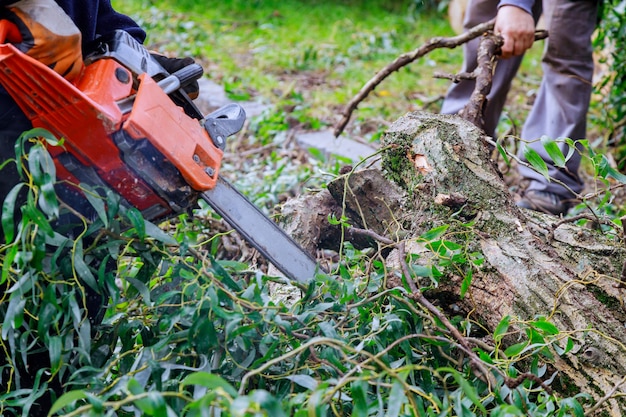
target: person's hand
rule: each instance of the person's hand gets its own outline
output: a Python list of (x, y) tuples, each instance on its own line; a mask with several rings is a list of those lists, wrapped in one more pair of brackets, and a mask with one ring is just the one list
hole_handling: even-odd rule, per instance
[(69, 80), (76, 78), (82, 71), (83, 65), (81, 43), (81, 33), (71, 19), (54, 0), (20, 0), (0, 9), (0, 19), (5, 19), (10, 21), (18, 27), (21, 39), (9, 37), (7, 40), (12, 43), (20, 50), (35, 59), (41, 62)]
[(531, 47), (534, 41), (535, 27), (533, 16), (524, 10), (515, 6), (506, 5), (499, 8), (496, 19), (494, 30), (495, 33), (503, 37), (504, 41), (502, 48), (501, 58), (507, 58), (523, 54), (525, 51)]
[[(190, 57), (180, 58), (172, 57), (168, 57), (160, 54), (156, 52), (151, 52), (152, 57), (154, 57), (157, 61), (167, 72), (171, 74), (187, 66), (194, 64), (196, 62)], [(183, 89), (192, 100), (198, 97), (199, 93), (199, 83), (195, 80), (183, 87)]]

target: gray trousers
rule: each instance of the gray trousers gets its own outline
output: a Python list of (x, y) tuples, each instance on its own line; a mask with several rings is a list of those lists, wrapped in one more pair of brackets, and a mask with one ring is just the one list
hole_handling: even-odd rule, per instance
[[(521, 138), (526, 141), (535, 141), (528, 145), (539, 153), (548, 165), (550, 176), (564, 183), (576, 194), (584, 187), (578, 175), (581, 156), (576, 151), (567, 163), (565, 170), (555, 167), (538, 139), (545, 135), (554, 139), (567, 137), (576, 140), (586, 138), (586, 121), (592, 87), (593, 64), (591, 36), (597, 24), (598, 0), (544, 0), (543, 13), (549, 34), (542, 59), (543, 78), (534, 104), (522, 129)], [(485, 114), (485, 132), (493, 137), (512, 81), (520, 65), (522, 56), (498, 61), (496, 68)], [(463, 81), (451, 86), (443, 103), (442, 114), (456, 114), (466, 105), (474, 87), (474, 81)], [(470, 28), (495, 17), (499, 0), (469, 0), (464, 26)], [(530, 180), (528, 189), (548, 191), (570, 199), (573, 195), (564, 187), (554, 182), (549, 182), (540, 174), (529, 168), (520, 166), (519, 171), (522, 177)], [(476, 66), (476, 56), (479, 39), (464, 45), (464, 57), (463, 71), (472, 71)], [(542, 11), (541, 1), (536, 2), (533, 12), (536, 22)], [(568, 148), (564, 143), (561, 148), (566, 156)]]

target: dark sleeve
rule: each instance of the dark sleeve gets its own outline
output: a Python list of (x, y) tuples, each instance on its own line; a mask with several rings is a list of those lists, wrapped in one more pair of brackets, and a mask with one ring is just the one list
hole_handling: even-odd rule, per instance
[(98, 36), (106, 34), (118, 29), (124, 30), (129, 33), (136, 39), (141, 42), (145, 41), (146, 34), (133, 19), (114, 10), (111, 4), (110, 0), (55, 0), (72, 19), (82, 33), (84, 43), (92, 41)]
[(113, 8), (109, 0), (103, 0), (99, 2), (99, 8), (96, 29), (96, 35), (101, 35), (116, 29), (122, 29), (129, 33), (136, 39), (141, 42), (145, 41), (146, 35), (144, 30), (140, 28), (134, 20), (127, 16), (117, 12)]

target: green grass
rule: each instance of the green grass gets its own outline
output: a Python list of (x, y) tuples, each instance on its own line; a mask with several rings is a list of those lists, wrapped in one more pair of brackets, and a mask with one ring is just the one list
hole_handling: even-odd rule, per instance
[[(295, 94), (302, 97), (305, 116), (320, 120), (322, 126), (334, 124), (338, 118), (337, 114), (367, 80), (401, 53), (413, 50), (433, 36), (449, 36), (453, 34), (444, 15), (415, 9), (413, 1), (388, 2), (371, 0), (357, 1), (229, 1), (217, 2), (124, 0), (113, 2), (117, 9), (134, 17), (149, 33), (148, 44), (155, 49), (178, 55), (191, 55), (203, 61), (210, 77), (226, 86), (240, 96), (260, 97), (272, 103), (279, 103), (286, 97)], [(444, 94), (448, 81), (431, 79), (435, 70), (454, 72), (460, 67), (461, 53), (459, 49), (437, 51), (388, 78), (360, 107), (356, 114), (357, 118), (384, 125), (421, 106), (421, 100)]]

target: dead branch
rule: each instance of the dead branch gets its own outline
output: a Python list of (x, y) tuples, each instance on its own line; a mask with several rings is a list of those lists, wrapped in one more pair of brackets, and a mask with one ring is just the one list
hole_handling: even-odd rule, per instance
[[(495, 64), (495, 56), (500, 55), (500, 48), (503, 41), (501, 37), (492, 33), (496, 19), (477, 25), (463, 34), (449, 38), (436, 37), (431, 39), (419, 48), (409, 53), (402, 54), (391, 63), (379, 71), (373, 78), (368, 81), (346, 106), (342, 113), (343, 117), (337, 125), (334, 131), (335, 138), (342, 133), (359, 104), (386, 78), (394, 72), (434, 50), (441, 48), (454, 48), (482, 35), (487, 35), (479, 48), (478, 55), (478, 66), (473, 73), (460, 73), (455, 75), (436, 73), (435, 78), (448, 78), (457, 83), (462, 80), (477, 79), (477, 84), (469, 103), (461, 113), (468, 116), (462, 116), (482, 129), (482, 110), (486, 104), (486, 96), (491, 88), (493, 71)], [(547, 38), (548, 32), (544, 30), (538, 30), (535, 34), (535, 41)]]
[(411, 52), (403, 54), (396, 58), (393, 62), (382, 69), (369, 81), (365, 84), (359, 92), (348, 104), (342, 113), (343, 117), (334, 130), (335, 137), (337, 137), (342, 133), (350, 119), (352, 114), (359, 104), (386, 78), (392, 73), (412, 62), (439, 48), (447, 48), (452, 49), (473, 39), (494, 28), (495, 19), (492, 20), (478, 25), (463, 34), (454, 37), (446, 38), (439, 37), (433, 38), (417, 49)]

